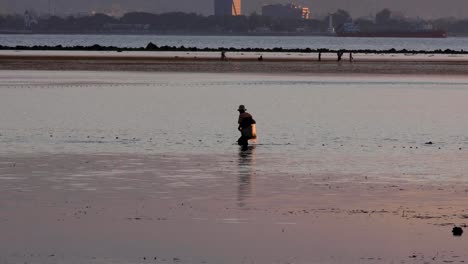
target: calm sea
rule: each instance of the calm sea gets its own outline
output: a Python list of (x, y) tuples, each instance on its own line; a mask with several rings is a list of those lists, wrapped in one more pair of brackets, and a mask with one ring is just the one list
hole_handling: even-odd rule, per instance
[(48, 45), (52, 46), (59, 45), (67, 46), (84, 45), (92, 45), (97, 44), (107, 46), (130, 47), (145, 47), (150, 41), (160, 46), (179, 46), (205, 48), (231, 47), (238, 48), (272, 48), (276, 47), (289, 48), (309, 48), (316, 49), (320, 48), (337, 49), (370, 49), (383, 50), (387, 49), (432, 50), (443, 49), (462, 50), (467, 48), (468, 38), (464, 37), (457, 37), (443, 39), (391, 38), (350, 38), (307, 36), (292, 36), (288, 37), (284, 36), (280, 37), (274, 36), (169, 36), (147, 35), (0, 35), (0, 45), (10, 46), (23, 45), (27, 46), (40, 45)]

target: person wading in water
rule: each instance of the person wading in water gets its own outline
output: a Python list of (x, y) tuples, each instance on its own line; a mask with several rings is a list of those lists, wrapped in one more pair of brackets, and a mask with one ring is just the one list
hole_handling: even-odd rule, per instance
[(244, 105), (240, 105), (238, 109), (239, 113), (238, 126), (239, 124), (238, 129), (241, 133), (241, 137), (238, 140), (238, 144), (245, 148), (248, 146), (248, 140), (251, 139), (256, 138), (256, 134), (255, 130), (252, 125), (256, 124), (256, 122), (253, 118), (251, 114), (250, 114), (245, 111), (247, 110)]

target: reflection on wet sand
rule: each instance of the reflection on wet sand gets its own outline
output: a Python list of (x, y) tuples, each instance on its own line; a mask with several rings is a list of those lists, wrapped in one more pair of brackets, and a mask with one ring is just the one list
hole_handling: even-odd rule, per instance
[(239, 148), (238, 168), (239, 170), (238, 195), (238, 206), (243, 207), (247, 205), (248, 199), (252, 196), (254, 180), (253, 177), (255, 166), (255, 146), (248, 146), (247, 149)]

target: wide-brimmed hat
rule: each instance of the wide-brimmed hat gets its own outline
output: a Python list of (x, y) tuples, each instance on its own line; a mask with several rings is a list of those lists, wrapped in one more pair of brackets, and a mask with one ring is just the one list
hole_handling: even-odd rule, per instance
[(246, 111), (247, 110), (244, 105), (239, 105), (238, 110), (239, 111)]

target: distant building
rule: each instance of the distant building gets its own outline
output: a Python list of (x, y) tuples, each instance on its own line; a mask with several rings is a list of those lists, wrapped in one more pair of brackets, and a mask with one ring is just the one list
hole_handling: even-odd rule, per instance
[(275, 4), (271, 5), (266, 5), (262, 7), (262, 16), (274, 17), (279, 18), (305, 19), (310, 19), (310, 11), (308, 7), (304, 7), (293, 4)]
[(24, 14), (24, 28), (27, 30), (31, 29), (33, 25), (37, 24), (38, 23), (33, 13), (27, 10), (26, 10)]
[(215, 13), (214, 11), (215, 16), (240, 16), (241, 14), (241, 0), (214, 0), (214, 7)]
[(310, 19), (310, 9), (307, 7), (302, 7), (302, 18), (307, 20)]
[(329, 25), (327, 29), (327, 33), (331, 34), (335, 34), (336, 33), (335, 29), (333, 25), (333, 14), (330, 13), (329, 16)]
[(32, 18), (28, 10), (26, 10), (24, 14), (24, 25), (25, 29), (29, 29), (31, 28), (31, 24)]

